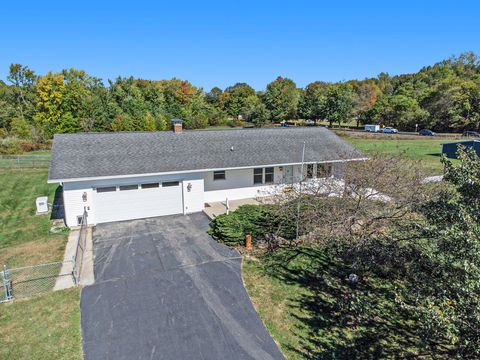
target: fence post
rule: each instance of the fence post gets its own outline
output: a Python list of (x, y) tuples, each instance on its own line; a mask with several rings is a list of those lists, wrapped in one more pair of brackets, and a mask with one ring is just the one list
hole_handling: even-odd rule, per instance
[(76, 256), (75, 254), (72, 258), (73, 265), (72, 270), (72, 275), (74, 283), (74, 285), (78, 285), (77, 269), (76, 266)]
[(3, 284), (5, 292), (5, 300), (8, 301), (12, 300), (13, 298), (13, 294), (12, 289), (11, 282), (9, 278), (9, 274), (8, 269), (6, 265), (5, 264), (2, 273)]

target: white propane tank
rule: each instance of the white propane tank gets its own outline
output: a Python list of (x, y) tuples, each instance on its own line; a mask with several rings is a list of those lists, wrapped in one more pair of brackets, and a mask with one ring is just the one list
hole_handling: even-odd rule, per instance
[(37, 197), (36, 200), (36, 204), (37, 214), (43, 214), (48, 213), (48, 197), (44, 196), (40, 197)]

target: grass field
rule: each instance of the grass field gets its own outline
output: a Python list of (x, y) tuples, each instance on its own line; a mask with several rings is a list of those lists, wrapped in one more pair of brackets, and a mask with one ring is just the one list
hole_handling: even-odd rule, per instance
[(415, 161), (419, 161), (423, 168), (429, 173), (433, 175), (437, 175), (442, 173), (443, 169), (440, 159), (441, 151), (441, 144), (452, 140), (447, 139), (440, 139), (425, 137), (421, 137), (398, 135), (384, 135), (382, 134), (368, 135), (363, 134), (359, 135), (355, 135), (343, 132), (337, 132), (343, 139), (359, 149), (364, 151), (368, 154), (382, 154), (400, 156)]
[[(257, 311), (271, 334), (288, 360), (313, 359), (336, 359), (417, 358), (419, 354), (416, 346), (421, 340), (416, 333), (416, 325), (411, 316), (407, 316), (395, 302), (395, 292), (399, 284), (390, 284), (387, 280), (369, 276), (367, 282), (355, 291), (355, 296), (345, 280), (349, 273), (341, 264), (334, 264), (316, 251), (303, 248), (297, 248), (243, 261), (243, 279), (250, 297)], [(345, 301), (345, 294), (349, 294), (349, 300)], [(366, 312), (368, 316), (358, 315)]]
[(15, 267), (62, 260), (67, 238), (67, 233), (54, 234), (50, 233), (51, 224), (50, 215), (35, 215), (35, 197), (48, 195), (50, 204), (53, 202), (56, 185), (47, 185), (47, 169), (12, 169), (10, 170), (0, 170), (0, 182), (2, 186), (0, 190), (0, 265), (6, 264), (10, 267)]
[(40, 295), (28, 300), (4, 304), (0, 304), (0, 359), (51, 360), (61, 359), (78, 360), (82, 359), (79, 299), (79, 288), (73, 288), (66, 290), (58, 291)]

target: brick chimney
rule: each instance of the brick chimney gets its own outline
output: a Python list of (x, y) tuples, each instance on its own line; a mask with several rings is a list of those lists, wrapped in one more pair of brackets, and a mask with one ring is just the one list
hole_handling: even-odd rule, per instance
[(174, 117), (171, 121), (174, 133), (181, 133), (182, 131), (183, 126), (182, 123), (183, 123), (181, 119), (175, 118)]

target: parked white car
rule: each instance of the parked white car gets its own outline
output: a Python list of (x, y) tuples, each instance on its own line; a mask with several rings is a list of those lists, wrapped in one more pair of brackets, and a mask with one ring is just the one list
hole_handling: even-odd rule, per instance
[(390, 127), (384, 127), (386, 128), (382, 128), (381, 131), (383, 133), (395, 134), (398, 133), (398, 130), (394, 128)]

